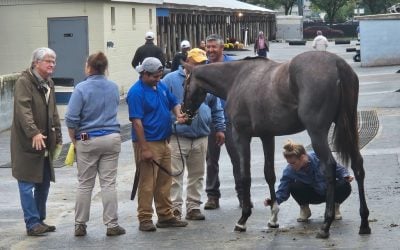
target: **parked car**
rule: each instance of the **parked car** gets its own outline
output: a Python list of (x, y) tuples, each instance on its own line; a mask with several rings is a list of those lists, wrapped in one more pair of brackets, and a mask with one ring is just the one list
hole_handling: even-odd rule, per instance
[(322, 33), (325, 37), (329, 38), (338, 37), (342, 37), (344, 36), (344, 32), (341, 30), (333, 29), (327, 26), (311, 26), (303, 29), (303, 37), (306, 38), (313, 38), (315, 37), (318, 30), (322, 31)]

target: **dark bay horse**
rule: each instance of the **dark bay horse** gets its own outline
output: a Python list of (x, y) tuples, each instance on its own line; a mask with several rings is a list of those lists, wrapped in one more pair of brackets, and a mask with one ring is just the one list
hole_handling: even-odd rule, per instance
[(334, 198), (335, 170), (336, 162), (328, 145), (328, 132), (331, 124), (336, 123), (333, 138), (334, 148), (344, 163), (351, 161), (351, 166), (358, 184), (361, 222), (359, 234), (371, 234), (368, 220), (369, 212), (366, 202), (364, 188), (364, 182), (365, 174), (363, 166), (363, 159), (360, 153), (358, 144), (357, 111), (359, 84), (357, 76), (350, 66), (341, 58), (329, 52), (319, 52), (313, 51), (303, 53), (295, 57), (289, 62), (279, 63), (263, 58), (253, 58), (230, 62), (203, 65), (190, 69), (190, 65), (184, 65), (191, 72), (185, 83), (185, 94), (182, 109), (189, 117), (193, 116), (208, 92), (226, 100), (226, 111), (233, 126), (233, 138), (240, 157), (241, 180), (244, 188), (242, 215), (235, 227), (234, 231), (245, 231), (247, 218), (251, 215), (250, 198), (251, 175), (250, 170), (250, 143), (252, 137), (260, 137), (263, 147), (265, 160), (264, 171), (265, 178), (268, 184), (272, 201), (272, 216), (268, 224), (271, 227), (278, 227), (277, 216), (279, 209), (276, 199), (274, 185), (276, 180), (274, 165), (275, 136), (287, 135), (306, 130), (311, 138), (312, 146), (319, 158), (327, 180), (327, 199), (323, 226), (316, 236), (320, 238), (329, 238), (329, 230), (334, 217)]

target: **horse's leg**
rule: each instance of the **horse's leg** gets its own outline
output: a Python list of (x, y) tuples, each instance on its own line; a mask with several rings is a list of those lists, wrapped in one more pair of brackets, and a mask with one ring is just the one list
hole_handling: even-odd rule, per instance
[(279, 224), (277, 223), (278, 217), (279, 207), (276, 201), (275, 187), (276, 177), (274, 167), (274, 163), (275, 141), (275, 136), (269, 136), (267, 137), (261, 137), (263, 148), (265, 161), (264, 168), (264, 176), (267, 183), (269, 187), (271, 200), (272, 201), (271, 210), (271, 217), (267, 225), (272, 228), (278, 228)]
[(336, 162), (331, 152), (327, 139), (328, 130), (322, 132), (321, 130), (317, 130), (318, 132), (308, 130), (312, 142), (312, 146), (315, 152), (319, 158), (322, 170), (324, 170), (327, 183), (326, 201), (326, 205), (324, 219), (324, 223), (320, 230), (317, 234), (316, 238), (329, 238), (329, 231), (332, 221), (333, 223), (335, 213), (334, 210), (334, 197), (335, 193), (336, 171)]
[(364, 185), (365, 172), (363, 166), (363, 159), (360, 153), (358, 151), (356, 157), (352, 157), (351, 161), (351, 167), (354, 173), (358, 186), (359, 197), (360, 203), (360, 209), (361, 223), (360, 227), (359, 234), (370, 234), (371, 230), (369, 226), (368, 218), (369, 214), (369, 210), (366, 203)]
[(242, 215), (241, 217), (235, 226), (234, 231), (242, 232), (246, 230), (246, 220), (250, 217), (251, 213), (250, 194), (251, 179), (250, 164), (250, 147), (251, 137), (247, 135), (237, 133), (237, 132), (233, 126), (232, 131), (232, 137), (236, 147), (238, 153), (240, 158), (240, 165), (241, 179), (243, 191), (243, 196)]

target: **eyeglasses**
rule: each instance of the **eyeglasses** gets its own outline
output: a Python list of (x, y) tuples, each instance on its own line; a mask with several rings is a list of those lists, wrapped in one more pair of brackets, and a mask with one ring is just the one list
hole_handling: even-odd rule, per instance
[(56, 61), (55, 60), (51, 60), (47, 59), (48, 60), (39, 60), (45, 62), (48, 64), (51, 64), (56, 65)]

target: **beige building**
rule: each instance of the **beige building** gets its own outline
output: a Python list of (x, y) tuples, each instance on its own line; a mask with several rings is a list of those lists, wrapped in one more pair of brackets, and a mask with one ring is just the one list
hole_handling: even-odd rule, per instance
[[(31, 54), (34, 49), (40, 47), (49, 47), (55, 50), (57, 54), (57, 65), (53, 77), (60, 79), (73, 78), (75, 84), (84, 79), (84, 64), (88, 55), (97, 51), (105, 52), (109, 60), (109, 78), (119, 84), (121, 94), (125, 94), (133, 83), (138, 79), (138, 75), (131, 66), (131, 61), (137, 48), (145, 43), (144, 34), (151, 29), (156, 35), (155, 43), (162, 47), (168, 60), (172, 60), (173, 55), (179, 49), (178, 45), (182, 39), (190, 40), (194, 46), (208, 34), (218, 33), (225, 37), (244, 38), (244, 30), (247, 29), (248, 39), (251, 43), (259, 30), (263, 30), (271, 40), (275, 38), (275, 14), (270, 10), (251, 5), (235, 0), (231, 0), (227, 5), (225, 1), (205, 0), (188, 1), (182, 0), (34, 0), (8, 0), (0, 2), (0, 32), (2, 39), (0, 46), (0, 75), (20, 72), (29, 66)], [(58, 103), (66, 103), (68, 99), (60, 102), (58, 98)]]
[(34, 49), (40, 47), (50, 47), (55, 49), (58, 56), (55, 77), (73, 77), (76, 83), (84, 78), (84, 65), (86, 57), (91, 53), (98, 51), (103, 51), (107, 54), (109, 61), (109, 78), (118, 83), (122, 94), (126, 92), (133, 82), (137, 80), (138, 76), (131, 66), (131, 61), (137, 47), (145, 43), (144, 34), (151, 29), (156, 34), (156, 7), (163, 0), (131, 1), (95, 0), (80, 1), (76, 0), (63, 1), (59, 0), (9, 0), (0, 2), (0, 31), (2, 39), (0, 46), (0, 75), (23, 71), (29, 66), (31, 54)]

